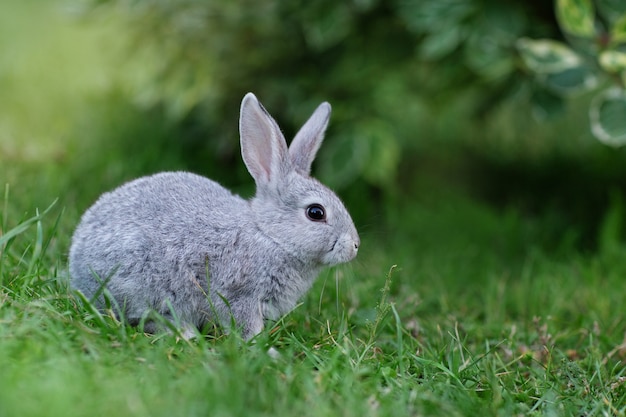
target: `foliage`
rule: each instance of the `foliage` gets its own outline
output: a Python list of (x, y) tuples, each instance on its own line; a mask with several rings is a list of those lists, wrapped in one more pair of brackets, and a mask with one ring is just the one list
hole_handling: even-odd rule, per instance
[(591, 129), (595, 137), (607, 145), (618, 146), (626, 144), (626, 6), (624, 2), (605, 0), (557, 0), (556, 5), (556, 13), (559, 25), (569, 45), (560, 41), (549, 39), (534, 39), (522, 38), (517, 42), (518, 49), (528, 70), (534, 73), (543, 87), (550, 91), (562, 96), (601, 88), (590, 103), (589, 114)]
[(254, 90), (290, 136), (320, 101), (328, 100), (335, 106), (331, 128), (333, 140), (326, 143), (318, 161), (318, 172), (324, 181), (339, 189), (353, 184), (358, 177), (370, 185), (387, 190), (393, 186), (403, 156), (426, 140), (420, 130), (436, 119), (457, 118), (455, 106), (449, 102), (470, 96), (474, 115), (484, 116), (499, 103), (532, 83), (531, 79), (520, 79), (515, 50), (515, 40), (524, 35), (555, 35), (545, 6), (539, 3), (473, 0), (392, 1), (364, 0), (342, 2), (322, 1), (237, 0), (228, 2), (196, 0), (159, 1), (97, 0), (87, 16), (104, 15), (124, 19), (133, 35), (132, 54), (142, 70), (131, 71), (136, 100), (146, 106), (164, 106), (168, 114), (192, 132), (203, 131), (191, 141), (208, 145), (216, 159), (232, 159), (237, 152), (235, 124), (239, 100), (247, 90)]

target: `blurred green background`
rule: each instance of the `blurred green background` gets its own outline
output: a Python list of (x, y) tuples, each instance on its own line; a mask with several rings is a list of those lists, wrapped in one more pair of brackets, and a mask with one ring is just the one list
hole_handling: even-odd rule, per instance
[[(612, 80), (601, 78), (596, 87), (563, 94), (539, 76), (520, 51), (520, 39), (546, 38), (581, 45), (562, 33), (551, 1), (448, 0), (426, 1), (394, 0), (312, 1), (244, 0), (226, 1), (174, 0), (129, 1), (11, 0), (0, 3), (0, 183), (9, 185), (9, 209), (20, 216), (59, 198), (64, 211), (58, 245), (65, 250), (78, 217), (100, 193), (132, 178), (157, 171), (184, 169), (204, 174), (247, 196), (254, 187), (239, 157), (237, 123), (240, 100), (247, 91), (254, 91), (290, 138), (322, 100), (333, 105), (332, 123), (314, 168), (315, 175), (342, 195), (364, 237), (405, 248), (399, 260), (407, 262), (429, 248), (470, 246), (483, 238), (487, 247), (514, 255), (537, 247), (549, 253), (572, 250), (589, 251), (624, 242), (624, 193), (626, 189), (626, 150), (601, 144), (591, 133), (588, 114), (593, 94)], [(601, 23), (626, 10), (620, 1), (595, 2)]]
[[(626, 66), (626, 0), (317, 0), (0, 0), (0, 389), (0, 415), (89, 415), (238, 415), (337, 415), (484, 415), (623, 415), (626, 405), (624, 291), (626, 240), (626, 147)], [(244, 197), (254, 193), (254, 184), (241, 161), (237, 127), (240, 101), (249, 90), (255, 93), (290, 138), (322, 100), (333, 104), (332, 122), (312, 171), (344, 199), (363, 240), (359, 255), (352, 263), (324, 271), (297, 309), (269, 326), (257, 342), (243, 350), (237, 339), (212, 334), (188, 344), (171, 335), (146, 336), (90, 308), (67, 290), (67, 254), (72, 233), (82, 214), (100, 194), (138, 176), (165, 170), (190, 170), (213, 178)], [(277, 346), (283, 360), (264, 354), (269, 346)], [(37, 216), (57, 198), (42, 220)]]

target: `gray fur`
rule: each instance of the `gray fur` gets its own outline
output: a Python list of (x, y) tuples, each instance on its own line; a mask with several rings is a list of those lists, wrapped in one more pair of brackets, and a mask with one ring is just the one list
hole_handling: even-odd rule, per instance
[[(252, 93), (248, 93), (242, 100), (240, 122), (242, 157), (257, 186), (257, 193), (250, 201), (240, 198), (213, 181), (188, 172), (161, 173), (135, 180), (101, 196), (83, 216), (74, 234), (69, 257), (71, 285), (103, 309), (103, 296), (96, 297), (103, 283), (132, 324), (153, 310), (173, 321), (172, 308), (186, 334), (207, 323), (216, 322), (227, 328), (233, 319), (247, 340), (263, 330), (263, 318), (275, 319), (293, 309), (299, 298), (308, 290), (323, 267), (349, 261), (356, 256), (360, 242), (357, 232), (345, 207), (333, 192), (308, 175), (311, 164), (322, 141), (330, 113), (330, 104), (322, 103), (297, 135), (289, 149), (277, 125)], [(319, 203), (326, 209), (326, 221), (312, 221), (306, 217), (306, 208), (313, 203)], [(154, 323), (148, 323), (147, 330), (154, 331)]]

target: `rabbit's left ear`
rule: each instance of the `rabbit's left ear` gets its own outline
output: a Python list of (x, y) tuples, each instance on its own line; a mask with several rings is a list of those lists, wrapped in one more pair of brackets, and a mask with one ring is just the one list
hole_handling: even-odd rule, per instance
[(319, 149), (324, 138), (324, 134), (329, 121), (331, 111), (331, 107), (329, 103), (325, 102), (318, 106), (318, 107), (298, 132), (289, 147), (289, 155), (295, 169), (307, 175), (310, 173), (312, 163)]

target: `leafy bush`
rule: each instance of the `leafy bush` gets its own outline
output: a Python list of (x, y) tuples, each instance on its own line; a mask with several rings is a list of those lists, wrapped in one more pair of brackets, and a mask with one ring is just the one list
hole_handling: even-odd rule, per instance
[(94, 11), (123, 18), (134, 35), (132, 55), (141, 57), (140, 70), (134, 72), (135, 99), (147, 107), (164, 106), (168, 115), (187, 127), (194, 137), (191, 142), (204, 144), (209, 136), (211, 153), (222, 159), (232, 159), (237, 152), (236, 122), (239, 99), (248, 91), (255, 91), (290, 136), (320, 101), (328, 100), (335, 106), (331, 128), (333, 140), (326, 143), (318, 160), (318, 175), (334, 187), (342, 188), (363, 177), (368, 185), (387, 189), (394, 183), (399, 165), (406, 152), (420, 146), (427, 132), (416, 133), (433, 125), (433, 120), (458, 120), (453, 100), (469, 98), (477, 116), (482, 115), (525, 85), (535, 83), (530, 77), (521, 78), (515, 50), (516, 41), (521, 35), (554, 36), (557, 32), (549, 6), (519, 1), (472, 0), (386, 1), (376, 0), (330, 1), (235, 0), (230, 2), (197, 0), (101, 0), (94, 3)]
[(537, 79), (546, 90), (561, 96), (566, 96), (580, 92), (599, 89), (590, 104), (589, 113), (591, 129), (595, 137), (607, 145), (617, 146), (626, 145), (626, 2), (611, 0), (598, 0), (594, 3), (590, 0), (557, 0), (556, 5), (556, 15), (567, 44), (554, 39), (535, 39), (521, 38), (517, 44), (526, 68), (536, 75)]

